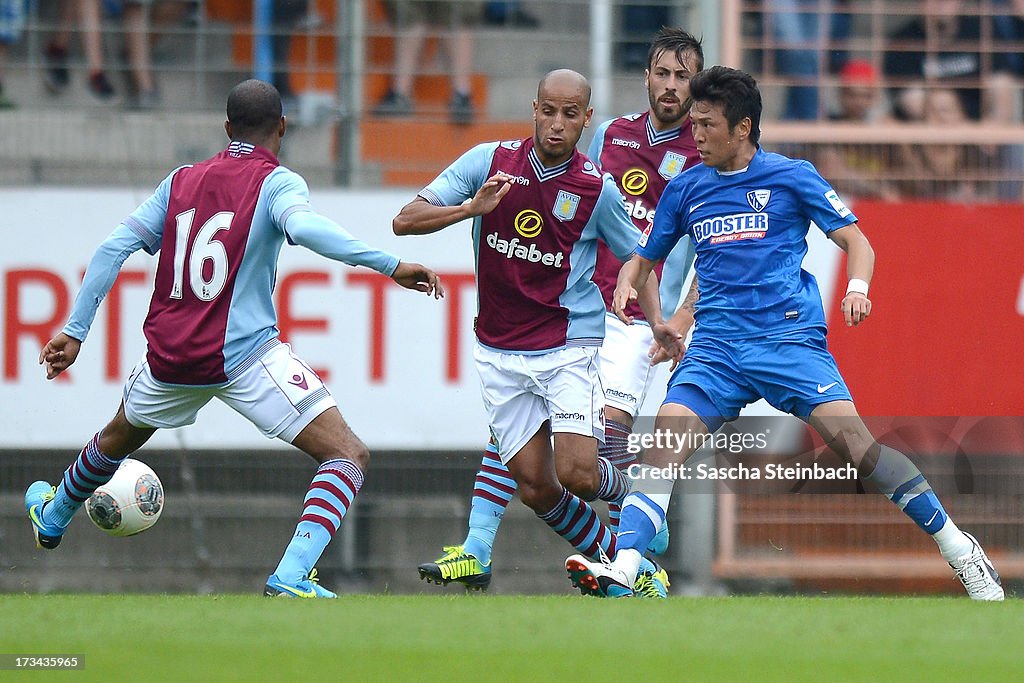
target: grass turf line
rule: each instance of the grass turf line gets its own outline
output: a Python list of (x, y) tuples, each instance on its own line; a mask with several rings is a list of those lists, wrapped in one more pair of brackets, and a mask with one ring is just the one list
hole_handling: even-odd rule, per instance
[(1024, 620), (1023, 603), (981, 604), (962, 598), (811, 598), (782, 597), (674, 598), (664, 601), (586, 599), (576, 596), (344, 596), (336, 601), (271, 600), (256, 596), (6, 595), (0, 598), (0, 653), (85, 655), (85, 670), (33, 675), (33, 680), (109, 681), (266, 680), (432, 680), (529, 681), (742, 680), (754, 681), (919, 680), (1021, 680), (1019, 639)]

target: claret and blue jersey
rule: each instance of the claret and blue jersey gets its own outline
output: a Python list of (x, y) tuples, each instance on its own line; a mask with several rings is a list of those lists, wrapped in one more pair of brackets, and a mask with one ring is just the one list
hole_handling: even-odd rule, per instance
[(755, 338), (786, 331), (826, 327), (820, 293), (815, 278), (801, 267), (808, 248), (806, 238), (811, 222), (827, 234), (858, 220), (810, 163), (758, 149), (746, 170), (725, 173), (704, 165), (693, 167), (669, 183), (660, 201), (652, 230), (636, 253), (651, 260), (663, 259), (682, 237), (691, 236), (697, 253), (695, 266), (701, 287), (696, 313), (698, 325), (695, 333), (722, 339)]
[(595, 267), (598, 237), (606, 243), (621, 261), (630, 258), (641, 235), (628, 217), (619, 192), (611, 176), (602, 173), (590, 159), (577, 151), (564, 163), (549, 169), (543, 166), (530, 139), (481, 144), (468, 151), (418, 194), (436, 206), (455, 206), (473, 197), (488, 178), (499, 172), (510, 177), (511, 189), (491, 213), (473, 218), (473, 234), (478, 292), (477, 338), (482, 345), (500, 351), (518, 353), (542, 353), (570, 346), (600, 346), (604, 336), (605, 308), (601, 293), (591, 278)]

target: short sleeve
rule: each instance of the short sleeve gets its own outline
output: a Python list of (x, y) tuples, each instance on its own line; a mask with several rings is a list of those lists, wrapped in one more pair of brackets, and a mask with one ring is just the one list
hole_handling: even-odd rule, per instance
[(659, 261), (665, 258), (677, 243), (686, 233), (687, 228), (685, 217), (681, 215), (679, 210), (686, 185), (683, 181), (684, 176), (680, 175), (668, 183), (658, 203), (653, 224), (650, 232), (641, 239), (637, 253), (648, 260)]
[(456, 206), (473, 197), (486, 180), (498, 143), (491, 142), (477, 145), (462, 155), (421, 191), (417, 194), (435, 206)]
[(857, 221), (856, 217), (826, 180), (822, 178), (811, 162), (801, 160), (794, 167), (793, 171), (796, 176), (790, 186), (794, 188), (803, 214), (805, 215), (826, 234)]

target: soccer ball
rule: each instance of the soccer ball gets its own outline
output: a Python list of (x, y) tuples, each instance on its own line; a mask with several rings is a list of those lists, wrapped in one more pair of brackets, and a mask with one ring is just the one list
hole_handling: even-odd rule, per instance
[(164, 500), (164, 489), (156, 473), (146, 464), (138, 460), (125, 458), (110, 481), (96, 489), (86, 503), (86, 512), (95, 525), (112, 536), (130, 536), (140, 533), (153, 526), (158, 520), (162, 512)]

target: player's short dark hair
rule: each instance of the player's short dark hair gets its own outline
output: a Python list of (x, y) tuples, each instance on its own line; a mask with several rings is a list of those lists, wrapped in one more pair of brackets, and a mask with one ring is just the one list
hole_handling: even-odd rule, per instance
[(691, 97), (694, 102), (704, 102), (721, 106), (731, 131), (743, 118), (751, 118), (750, 140), (757, 146), (759, 140), (762, 105), (761, 95), (754, 78), (746, 72), (723, 66), (713, 66), (699, 72), (690, 80), (690, 89)]
[(263, 136), (272, 132), (279, 124), (283, 111), (280, 93), (272, 84), (258, 79), (249, 79), (234, 86), (228, 96), (226, 109), (228, 121), (232, 124), (233, 133), (236, 137)]
[(691, 52), (697, 57), (697, 71), (704, 69), (704, 56), (702, 44), (702, 38), (697, 38), (681, 28), (662, 27), (657, 33), (649, 48), (647, 63), (649, 69), (661, 55), (667, 52), (673, 53), (679, 62), (683, 64), (686, 53)]

